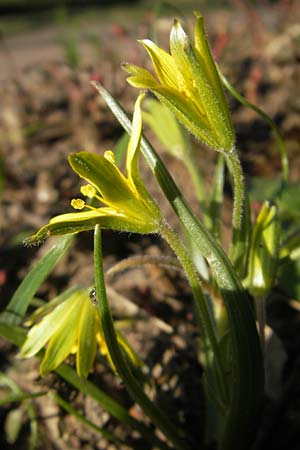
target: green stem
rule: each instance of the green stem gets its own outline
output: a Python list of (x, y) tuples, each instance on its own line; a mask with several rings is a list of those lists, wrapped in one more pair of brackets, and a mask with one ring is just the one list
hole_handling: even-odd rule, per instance
[(233, 149), (227, 154), (225, 154), (225, 159), (230, 174), (232, 178), (234, 203), (233, 211), (232, 224), (233, 228), (232, 233), (232, 240), (229, 252), (229, 257), (233, 265), (239, 273), (242, 272), (243, 261), (245, 253), (246, 240), (247, 236), (245, 232), (247, 228), (246, 223), (248, 217), (245, 213), (245, 188), (243, 172), (238, 155), (235, 149)]
[(212, 232), (216, 239), (221, 243), (221, 209), (223, 201), (224, 181), (224, 156), (221, 154), (219, 154), (217, 161), (214, 175), (213, 188), (210, 200), (209, 211), (211, 217), (212, 223)]
[[(213, 272), (224, 301), (228, 316), (232, 346), (232, 372), (233, 388), (231, 392), (231, 402), (223, 428), (221, 450), (236, 448), (243, 450), (249, 448), (250, 444), (253, 439), (254, 431), (261, 406), (264, 376), (261, 349), (253, 312), (247, 295), (235, 270), (220, 245), (192, 212), (165, 166), (151, 145), (146, 139), (142, 137), (141, 144), (141, 149), (145, 159), (182, 224), (208, 262)], [(93, 83), (113, 113), (129, 135), (131, 131), (131, 122), (122, 108), (110, 94), (98, 83)]]
[(231, 176), (233, 181), (233, 189), (234, 205), (232, 223), (234, 229), (239, 230), (241, 229), (241, 225), (243, 213), (244, 194), (245, 190), (244, 183), (244, 178), (241, 165), (240, 160), (237, 153), (235, 149), (232, 149), (230, 152), (225, 154), (225, 159)]
[(110, 355), (118, 373), (132, 398), (136, 401), (150, 420), (154, 423), (156, 427), (162, 431), (169, 440), (173, 443), (175, 448), (179, 450), (187, 450), (191, 448), (181, 435), (180, 437), (178, 430), (169, 420), (146, 395), (134, 377), (122, 353), (118, 343), (110, 310), (106, 294), (102, 258), (101, 228), (96, 224), (94, 236), (94, 262), (96, 290), (98, 299), (99, 312), (106, 342)]
[(200, 331), (206, 340), (207, 338), (214, 355), (214, 360), (216, 367), (218, 391), (221, 397), (222, 410), (224, 410), (229, 401), (229, 395), (228, 386), (226, 382), (227, 378), (221, 355), (216, 332), (209, 309), (209, 306), (201, 288), (200, 281), (193, 263), (190, 258), (185, 248), (177, 234), (165, 221), (160, 226), (159, 230), (161, 235), (169, 244), (177, 256), (185, 272), (192, 290), (194, 298), (195, 312), (197, 318), (197, 322), (200, 322)]
[(237, 91), (229, 82), (226, 77), (222, 74), (220, 70), (218, 72), (223, 84), (226, 88), (240, 103), (249, 108), (253, 110), (263, 118), (268, 124), (272, 130), (276, 138), (279, 149), (281, 156), (282, 173), (282, 177), (284, 181), (288, 181), (289, 175), (289, 161), (288, 161), (286, 145), (278, 128), (274, 121), (262, 110), (258, 107), (250, 102)]

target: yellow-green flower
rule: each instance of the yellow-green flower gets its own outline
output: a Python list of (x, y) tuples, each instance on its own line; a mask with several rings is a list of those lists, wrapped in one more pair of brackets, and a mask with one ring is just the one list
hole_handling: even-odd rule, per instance
[[(35, 322), (41, 318), (39, 322), (32, 326), (21, 349), (20, 357), (28, 358), (36, 355), (47, 343), (47, 348), (40, 366), (40, 372), (42, 376), (46, 375), (57, 367), (71, 354), (76, 354), (76, 369), (79, 376), (86, 378), (93, 367), (98, 344), (101, 353), (106, 356), (113, 370), (116, 371), (107, 348), (100, 323), (98, 308), (93, 305), (86, 289), (75, 289), (68, 294), (57, 298), (45, 306), (39, 309), (33, 316), (32, 320)], [(129, 360), (135, 365), (141, 365), (140, 361), (131, 348), (121, 333), (117, 332), (117, 336), (118, 340)]]
[(147, 51), (153, 64), (157, 79), (145, 69), (129, 64), (123, 64), (124, 69), (131, 75), (127, 81), (135, 87), (148, 89), (175, 114), (179, 121), (208, 146), (222, 152), (229, 152), (234, 146), (234, 134), (230, 115), (218, 73), (206, 38), (202, 14), (196, 13), (196, 22), (194, 32), (194, 44), (191, 44), (178, 20), (174, 21), (170, 36), (170, 54), (165, 51), (148, 39), (139, 41)]
[(152, 233), (157, 231), (161, 217), (160, 209), (146, 189), (141, 179), (138, 164), (139, 158), (142, 123), (141, 109), (140, 104), (145, 94), (140, 94), (136, 102), (133, 119), (132, 133), (127, 150), (126, 168), (127, 176), (124, 176), (115, 163), (113, 151), (106, 151), (103, 156), (87, 152), (72, 153), (68, 159), (73, 170), (82, 178), (87, 181), (87, 185), (81, 187), (81, 194), (93, 202), (89, 205), (81, 198), (71, 200), (71, 206), (78, 212), (63, 214), (52, 218), (48, 224), (40, 229), (35, 235), (25, 240), (25, 244), (34, 244), (52, 235), (75, 233), (93, 229), (98, 223), (103, 228), (113, 229), (123, 231), (143, 233)]
[(244, 283), (253, 296), (267, 297), (271, 289), (277, 272), (278, 264), (280, 237), (280, 223), (279, 223), (277, 207), (268, 202), (264, 202), (253, 229), (251, 243), (248, 268), (248, 274)]

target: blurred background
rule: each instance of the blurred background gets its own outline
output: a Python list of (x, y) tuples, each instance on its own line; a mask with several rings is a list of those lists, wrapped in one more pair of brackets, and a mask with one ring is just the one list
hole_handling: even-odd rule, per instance
[[(192, 30), (194, 9), (200, 10), (204, 16), (213, 53), (221, 69), (231, 82), (245, 97), (265, 110), (278, 124), (286, 142), (291, 163), (291, 180), (296, 183), (300, 178), (300, 2), (296, 0), (230, 0), (226, 1), (210, 0), (161, 2), (152, 0), (119, 1), (107, 0), (0, 0), (0, 285), (1, 309), (6, 305), (30, 266), (45, 250), (45, 246), (33, 249), (24, 248), (22, 240), (47, 222), (52, 216), (71, 210), (69, 200), (78, 196), (78, 178), (68, 166), (67, 157), (70, 152), (84, 150), (100, 153), (124, 145), (124, 132), (90, 84), (90, 80), (99, 80), (131, 114), (137, 91), (128, 85), (120, 66), (125, 61), (150, 68), (148, 60), (137, 39), (149, 37), (166, 49), (173, 17), (178, 16), (186, 29)], [(263, 424), (259, 449), (299, 450), (300, 404), (299, 377), (300, 373), (299, 344), (299, 318), (276, 306), (271, 313), (272, 325), (282, 337), (289, 359), (289, 365), (294, 381), (287, 376), (281, 406), (274, 410), (273, 419)], [(268, 125), (255, 114), (228, 96), (237, 135), (237, 142), (247, 180), (251, 178), (251, 189), (258, 208), (266, 193), (280, 174), (280, 157), (276, 143)], [(40, 298), (47, 300), (65, 288), (78, 283), (89, 284), (93, 276), (92, 251), (92, 236), (84, 232), (66, 260), (54, 272), (39, 293)], [(158, 254), (168, 252), (155, 237), (132, 237), (107, 232), (104, 239), (106, 259), (110, 263), (131, 254), (146, 252)], [(166, 304), (160, 292), (158, 270), (145, 275), (121, 281), (122, 293), (139, 291), (141, 298), (159, 301), (150, 307), (161, 316)], [(154, 140), (174, 177), (197, 212), (198, 205), (189, 179), (181, 163), (175, 160)], [(46, 434), (40, 448), (84, 448), (75, 439), (76, 424), (66, 424), (67, 436), (59, 447), (51, 441), (51, 427), (45, 422)], [(216, 155), (203, 147), (196, 157), (209, 185), (212, 179)], [(169, 221), (177, 226), (154, 180), (141, 162), (146, 185), (164, 207)], [(224, 211), (224, 239), (229, 236), (226, 227), (231, 221), (230, 189), (227, 181)], [(0, 343), (1, 365), (8, 365), (15, 351), (6, 343)], [(297, 219), (300, 213), (300, 187), (294, 191), (289, 207)], [(20, 442), (9, 444), (1, 431), (0, 438), (1, 448), (20, 449)], [(163, 292), (173, 296), (173, 284), (164, 278)], [(300, 267), (295, 267), (295, 276), (300, 278)], [(33, 366), (32, 379), (37, 376), (37, 367)], [(292, 292), (290, 297), (299, 298), (300, 292)], [(8, 411), (1, 411), (0, 418), (6, 416)], [(93, 448), (108, 448), (99, 446), (95, 440)]]

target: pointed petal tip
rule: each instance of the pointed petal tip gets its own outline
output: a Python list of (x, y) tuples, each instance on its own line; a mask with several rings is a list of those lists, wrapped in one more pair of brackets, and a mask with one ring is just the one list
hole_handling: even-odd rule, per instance
[(143, 40), (138, 40), (138, 44), (139, 42), (145, 49), (150, 48), (150, 49), (157, 48), (158, 48), (157, 46), (152, 40), (148, 39), (141, 39)]
[(170, 34), (170, 46), (174, 45), (176, 42), (176, 45), (181, 44), (181, 45), (185, 45), (189, 40), (187, 35), (184, 30), (179, 20), (178, 19), (174, 19), (174, 23)]

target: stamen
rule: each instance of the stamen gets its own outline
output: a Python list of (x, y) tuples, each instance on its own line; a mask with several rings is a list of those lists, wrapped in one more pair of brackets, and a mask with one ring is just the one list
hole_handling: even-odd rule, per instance
[[(74, 199), (71, 201), (71, 205), (74, 209), (81, 210), (84, 208), (91, 209), (89, 210), (97, 211), (98, 209), (89, 205), (84, 202), (84, 200), (80, 199)], [(97, 199), (97, 196), (96, 197)]]
[(81, 210), (86, 206), (85, 202), (81, 199), (72, 199), (71, 204), (71, 205), (74, 209)]
[(80, 189), (81, 193), (85, 196), (91, 199), (95, 197), (96, 195), (96, 190), (92, 185), (88, 184), (89, 185), (82, 186)]

